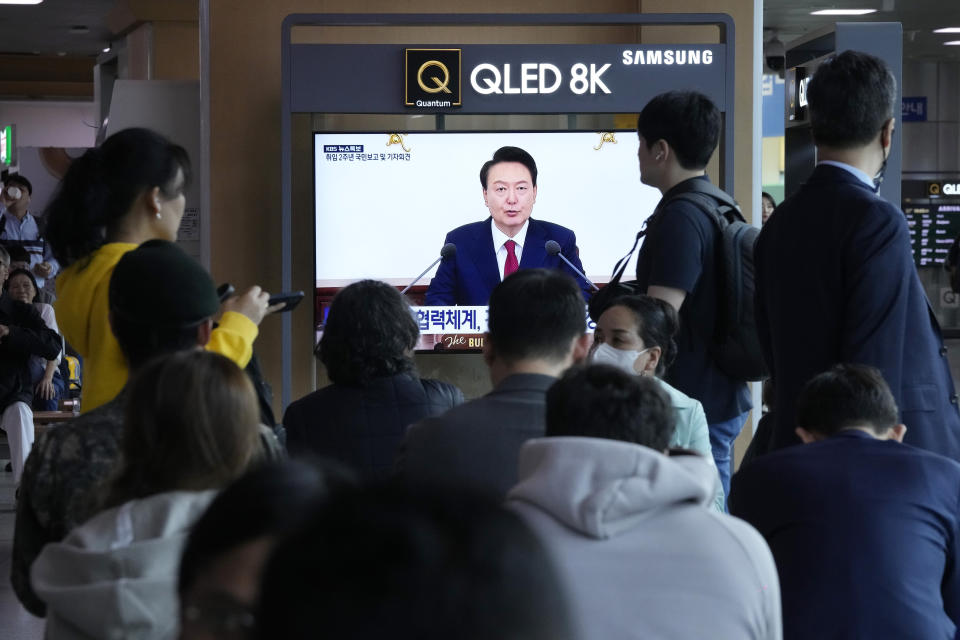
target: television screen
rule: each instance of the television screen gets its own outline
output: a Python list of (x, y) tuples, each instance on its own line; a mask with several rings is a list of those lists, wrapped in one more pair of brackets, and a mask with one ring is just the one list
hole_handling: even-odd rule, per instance
[[(518, 146), (532, 154), (538, 169), (536, 200), (530, 217), (560, 225), (574, 231), (584, 272), (598, 284), (609, 280), (614, 263), (629, 250), (637, 233), (660, 199), (660, 191), (641, 184), (637, 160), (638, 142), (635, 131), (595, 132), (563, 131), (555, 132), (527, 132), (315, 133), (315, 164), (316, 270), (318, 329), (322, 327), (326, 304), (338, 288), (364, 278), (378, 279), (401, 288), (409, 284), (438, 256), (448, 232), (461, 225), (485, 220), (491, 215), (484, 202), (479, 176), (480, 167), (502, 146)], [(438, 270), (434, 265), (410, 292), (416, 304)], [(630, 278), (635, 268), (630, 265), (626, 272)], [(486, 317), (484, 309), (476, 309), (477, 315)], [(421, 322), (421, 331), (430, 324)]]

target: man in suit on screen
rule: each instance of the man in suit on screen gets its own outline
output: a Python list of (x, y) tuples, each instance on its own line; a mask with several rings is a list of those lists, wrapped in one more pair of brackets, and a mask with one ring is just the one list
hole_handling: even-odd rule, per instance
[(564, 270), (577, 280), (585, 296), (590, 292), (589, 285), (556, 255), (548, 255), (545, 245), (550, 239), (558, 243), (562, 254), (582, 272), (574, 231), (559, 225), (530, 218), (537, 193), (537, 168), (533, 156), (518, 147), (505, 146), (497, 150), (492, 159), (482, 165), (480, 176), (484, 201), (491, 215), (487, 220), (458, 227), (447, 234), (444, 244), (453, 243), (457, 248), (455, 256), (442, 262), (426, 293), (425, 305), (459, 305), (482, 306), (487, 304), (492, 290), (507, 276), (520, 269), (535, 268), (551, 268)]

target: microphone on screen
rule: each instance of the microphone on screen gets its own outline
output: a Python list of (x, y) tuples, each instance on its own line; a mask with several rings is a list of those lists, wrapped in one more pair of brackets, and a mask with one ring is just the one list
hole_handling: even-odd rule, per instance
[(588, 277), (575, 266), (562, 254), (560, 244), (553, 240), (548, 240), (545, 244), (545, 250), (549, 256), (558, 256), (577, 274), (595, 291), (599, 291), (599, 288), (587, 278)]
[(421, 279), (441, 260), (448, 260), (453, 259), (456, 255), (456, 245), (452, 243), (446, 243), (442, 248), (440, 252), (440, 256), (435, 260), (416, 278), (404, 289), (400, 292), (402, 296)]

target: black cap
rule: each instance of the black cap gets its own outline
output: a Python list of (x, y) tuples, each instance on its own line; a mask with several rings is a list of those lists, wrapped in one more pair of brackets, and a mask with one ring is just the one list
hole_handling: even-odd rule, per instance
[(126, 321), (153, 327), (173, 328), (197, 325), (217, 313), (220, 305), (213, 280), (204, 268), (175, 244), (164, 240), (149, 240), (123, 256), (114, 268), (109, 287), (109, 310)]

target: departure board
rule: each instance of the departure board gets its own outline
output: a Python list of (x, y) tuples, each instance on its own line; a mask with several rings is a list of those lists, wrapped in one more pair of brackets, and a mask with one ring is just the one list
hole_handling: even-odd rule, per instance
[(905, 202), (903, 208), (910, 229), (911, 241), (915, 263), (918, 267), (939, 265), (943, 263), (955, 238), (960, 234), (960, 199), (952, 198), (937, 198)]
[(918, 180), (902, 180), (902, 207), (910, 230), (911, 242), (915, 264), (919, 267), (928, 267), (941, 266), (946, 259), (951, 246), (960, 233), (960, 176), (944, 174), (942, 178), (936, 181)]

